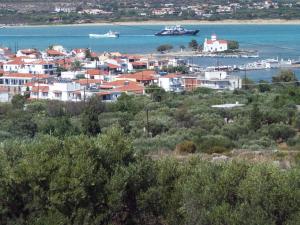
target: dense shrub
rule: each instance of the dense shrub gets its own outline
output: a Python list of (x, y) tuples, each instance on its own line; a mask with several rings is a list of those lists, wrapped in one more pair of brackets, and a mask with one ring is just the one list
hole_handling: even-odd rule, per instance
[(290, 138), (295, 136), (296, 135), (296, 131), (291, 127), (287, 125), (283, 124), (271, 124), (271, 125), (263, 127), (262, 129), (262, 133), (265, 135), (267, 135), (274, 139), (276, 141), (281, 142), (286, 141)]
[(230, 149), (234, 146), (231, 140), (228, 138), (221, 135), (208, 135), (201, 137), (200, 140), (197, 140), (197, 149), (198, 149), (202, 152), (209, 153), (213, 153), (213, 151), (214, 149), (218, 151), (221, 149)]
[(176, 146), (176, 152), (181, 153), (179, 154), (190, 153), (194, 153), (196, 150), (196, 145), (191, 141), (185, 141), (181, 143)]

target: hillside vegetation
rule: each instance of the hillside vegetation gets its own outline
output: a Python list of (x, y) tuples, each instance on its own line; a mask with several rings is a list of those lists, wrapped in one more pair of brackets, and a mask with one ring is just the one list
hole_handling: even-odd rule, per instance
[[(154, 85), (147, 89), (148, 96), (134, 96), (122, 95), (116, 102), (108, 103), (101, 102), (97, 97), (85, 102), (32, 101), (23, 96), (16, 95), (10, 104), (0, 104), (0, 224), (17, 225), (50, 225), (54, 224), (79, 225), (105, 224), (110, 225), (169, 225), (178, 224), (201, 225), (207, 224), (222, 225), (295, 225), (300, 223), (300, 139), (299, 135), (300, 123), (300, 90), (298, 81), (292, 71), (283, 71), (270, 83), (263, 81), (256, 85), (250, 80), (243, 80), (243, 90), (221, 92), (202, 88), (181, 94), (167, 93)], [(236, 102), (244, 104), (244, 106), (228, 109), (211, 108), (211, 105)], [(252, 153), (259, 159), (269, 151), (268, 159), (251, 161), (246, 157), (236, 157)], [(284, 167), (281, 162), (287, 162)]]

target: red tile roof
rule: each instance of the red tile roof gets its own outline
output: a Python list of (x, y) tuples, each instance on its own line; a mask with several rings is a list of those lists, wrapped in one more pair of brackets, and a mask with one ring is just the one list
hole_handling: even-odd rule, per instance
[(108, 91), (100, 91), (102, 92), (98, 92), (97, 95), (104, 96), (104, 95), (108, 95), (114, 92)]
[(6, 73), (2, 76), (5, 77), (20, 78), (38, 78), (40, 79), (45, 78), (49, 78), (49, 76), (44, 74), (38, 74), (22, 73)]
[(116, 69), (120, 67), (120, 66), (114, 64), (108, 63), (107, 62), (107, 66), (111, 69)]
[(36, 93), (39, 92), (45, 93), (49, 92), (49, 86), (33, 86), (31, 90), (31, 91)]
[(136, 61), (131, 63), (133, 64), (131, 65), (136, 66), (147, 66), (147, 62)]
[(76, 80), (75, 82), (80, 84), (80, 85), (95, 84), (103, 84), (104, 82), (104, 80), (100, 79), (78, 79), (80, 80)]
[(217, 42), (220, 44), (227, 44), (227, 41), (225, 40), (214, 40), (216, 41), (211, 40), (207, 40), (206, 43), (209, 44), (209, 45), (214, 43)]
[(168, 74), (164, 76), (161, 77), (163, 78), (178, 78), (181, 76), (179, 74), (171, 73), (173, 74)]
[(101, 70), (97, 69), (88, 69), (86, 72), (87, 74), (92, 75), (101, 75)]
[(10, 61), (5, 63), (5, 64), (10, 65), (20, 65), (24, 64), (24, 63), (21, 58), (16, 58)]
[(138, 73), (128, 74), (121, 75), (117, 78), (126, 79), (135, 79), (137, 81), (151, 81), (156, 79), (154, 75), (155, 75), (155, 71), (151, 70), (144, 70), (146, 71), (136, 72)]
[(61, 52), (54, 50), (50, 49), (48, 50), (47, 51), (48, 56), (49, 55), (56, 56), (64, 56), (65, 54)]
[(144, 92), (144, 86), (138, 84), (130, 83), (129, 84), (113, 89), (113, 91), (124, 92), (128, 92), (138, 94), (143, 94)]
[(127, 80), (115, 80), (117, 81), (108, 82), (103, 85), (104, 86), (115, 87), (119, 87), (129, 83), (138, 84), (138, 83), (133, 81)]

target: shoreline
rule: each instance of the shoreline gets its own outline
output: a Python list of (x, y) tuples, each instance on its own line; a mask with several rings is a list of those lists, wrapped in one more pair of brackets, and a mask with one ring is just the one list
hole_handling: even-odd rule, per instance
[(176, 20), (172, 21), (168, 20), (153, 20), (139, 21), (117, 22), (102, 21), (91, 23), (57, 24), (47, 24), (35, 25), (27, 24), (21, 25), (23, 24), (17, 25), (7, 25), (6, 28), (32, 27), (58, 27), (81, 26), (107, 26), (114, 25), (119, 26), (126, 25), (130, 26), (147, 25), (173, 25), (177, 24), (184, 25), (300, 25), (300, 19), (294, 20), (272, 19), (256, 19), (254, 20), (222, 20), (218, 21), (200, 20)]

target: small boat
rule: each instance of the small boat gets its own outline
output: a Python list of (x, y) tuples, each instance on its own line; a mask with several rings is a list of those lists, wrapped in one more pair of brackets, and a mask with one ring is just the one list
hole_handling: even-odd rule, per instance
[(108, 33), (102, 34), (89, 34), (89, 37), (92, 38), (117, 38), (121, 35), (117, 32), (109, 31)]
[(156, 36), (176, 36), (189, 35), (193, 36), (198, 34), (199, 30), (188, 30), (179, 25), (177, 25), (175, 26), (165, 27), (164, 29), (159, 32), (155, 33)]

